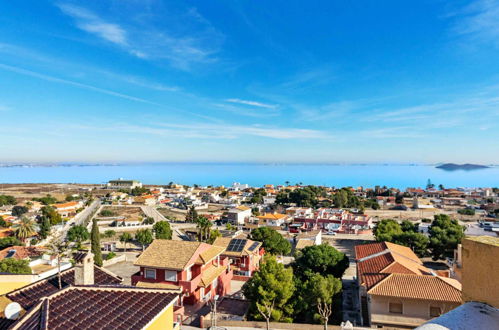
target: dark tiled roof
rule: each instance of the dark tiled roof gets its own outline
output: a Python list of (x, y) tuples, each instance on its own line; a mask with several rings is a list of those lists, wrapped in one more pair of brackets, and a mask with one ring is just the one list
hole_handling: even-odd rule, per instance
[(44, 304), (38, 304), (36, 313), (24, 320), (19, 321), (20, 329), (27, 330), (41, 329), (46, 321), (48, 329), (142, 329), (176, 298), (179, 294), (157, 290), (151, 290), (136, 288), (110, 288), (88, 287), (70, 287), (55, 295), (45, 298)]
[[(26, 310), (28, 310), (37, 304), (41, 298), (46, 297), (58, 291), (59, 291), (58, 282), (58, 276), (55, 275), (46, 279), (36, 282), (7, 294), (7, 297), (11, 300), (18, 303)], [(94, 281), (96, 285), (120, 284), (122, 280), (118, 277), (111, 274), (96, 266), (94, 266)], [(63, 289), (70, 285), (74, 285), (74, 268), (72, 268), (62, 272), (61, 280)]]

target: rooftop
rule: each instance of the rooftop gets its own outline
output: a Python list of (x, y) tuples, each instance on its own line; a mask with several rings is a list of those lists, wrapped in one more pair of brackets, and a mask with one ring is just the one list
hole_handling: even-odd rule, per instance
[(224, 251), (224, 248), (213, 246), (205, 243), (189, 241), (179, 241), (156, 239), (149, 246), (139, 257), (134, 264), (137, 266), (181, 270), (195, 263), (205, 264)]
[(384, 296), (411, 299), (443, 301), (457, 303), (461, 303), (461, 285), (457, 280), (435, 276), (407, 274), (390, 274), (373, 286), (368, 292), (371, 296)]
[(166, 308), (178, 299), (178, 294), (160, 290), (124, 287), (125, 288), (77, 287), (71, 286), (43, 299), (39, 304), (23, 317), (14, 325), (13, 329), (86, 329), (90, 328), (101, 329), (140, 329), (145, 327)]

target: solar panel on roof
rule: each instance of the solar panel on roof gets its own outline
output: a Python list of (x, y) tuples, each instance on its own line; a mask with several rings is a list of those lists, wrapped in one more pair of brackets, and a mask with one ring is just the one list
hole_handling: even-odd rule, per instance
[(260, 243), (261, 242), (254, 242), (250, 247), (248, 250), (250, 251), (254, 251)]
[(246, 244), (246, 241), (248, 240), (242, 239), (232, 239), (229, 244), (227, 248), (227, 251), (236, 252), (241, 252)]

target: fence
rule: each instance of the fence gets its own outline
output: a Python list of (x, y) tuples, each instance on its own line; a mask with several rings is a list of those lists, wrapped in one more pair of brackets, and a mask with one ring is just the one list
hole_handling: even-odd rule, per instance
[(103, 267), (105, 267), (121, 262), (125, 262), (126, 260), (126, 255), (124, 254), (113, 258), (109, 260), (104, 260), (103, 263)]

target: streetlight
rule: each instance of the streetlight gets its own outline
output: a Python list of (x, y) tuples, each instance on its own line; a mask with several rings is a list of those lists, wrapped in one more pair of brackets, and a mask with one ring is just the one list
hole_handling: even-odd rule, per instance
[(216, 304), (219, 297), (219, 295), (215, 295), (213, 300), (211, 304), (212, 309), (212, 313), (211, 326), (212, 328), (216, 329)]

